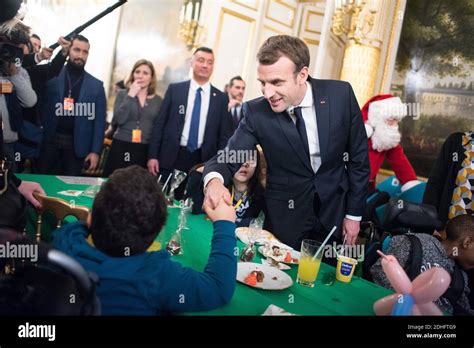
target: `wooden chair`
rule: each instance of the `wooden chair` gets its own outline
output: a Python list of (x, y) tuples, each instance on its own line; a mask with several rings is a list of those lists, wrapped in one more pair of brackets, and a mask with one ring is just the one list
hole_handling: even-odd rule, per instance
[(41, 238), (41, 231), (43, 216), (44, 212), (48, 211), (53, 213), (53, 214), (57, 220), (57, 228), (60, 228), (65, 217), (70, 216), (74, 216), (80, 221), (86, 222), (89, 214), (89, 209), (84, 206), (76, 206), (62, 199), (53, 197), (44, 196), (38, 193), (34, 193), (34, 197), (42, 204), (42, 208), (36, 211), (38, 215), (35, 238), (38, 243), (40, 242)]
[(103, 148), (102, 149), (97, 166), (94, 170), (89, 170), (83, 169), (83, 174), (87, 176), (91, 176), (98, 177), (103, 176), (103, 174), (108, 157), (111, 148), (112, 140), (107, 138), (104, 138)]

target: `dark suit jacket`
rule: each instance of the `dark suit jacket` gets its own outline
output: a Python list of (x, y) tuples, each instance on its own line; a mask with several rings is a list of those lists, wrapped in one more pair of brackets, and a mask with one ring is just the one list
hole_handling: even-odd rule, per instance
[[(190, 85), (190, 81), (185, 81), (180, 83), (170, 84), (166, 92), (164, 100), (161, 107), (159, 115), (154, 126), (150, 142), (148, 159), (159, 159), (160, 168), (173, 169), (179, 150), (181, 137), (184, 125), (187, 102)], [(203, 142), (201, 148), (201, 156), (203, 161), (206, 161), (216, 154), (218, 150), (224, 148), (233, 132), (233, 123), (230, 114), (227, 109), (228, 105), (228, 97), (222, 92), (211, 85), (210, 93), (211, 93)]]
[[(304, 232), (310, 230), (316, 219), (313, 208), (315, 193), (319, 195), (321, 202), (319, 213), (319, 218), (327, 232), (337, 225), (336, 237), (340, 237), (342, 232), (342, 221), (345, 214), (361, 216), (364, 211), (370, 169), (368, 157), (367, 138), (359, 107), (351, 87), (347, 82), (328, 80), (309, 79), (312, 89), (316, 112), (321, 159), (321, 166), (315, 174), (307, 157), (295, 125), (287, 113), (274, 113), (269, 104), (263, 97), (244, 103), (243, 108), (244, 117), (228, 144), (229, 150), (252, 150), (258, 142), (262, 146), (267, 164), (267, 183), (264, 195), (267, 209), (266, 224), (279, 239), (292, 246), (299, 249)], [(216, 171), (223, 175), (226, 185), (242, 163), (218, 163), (217, 156), (206, 163), (204, 175)]]
[[(105, 93), (102, 81), (85, 72), (79, 97), (75, 103), (87, 103), (94, 104), (95, 110), (93, 117), (79, 116), (81, 117), (74, 117), (74, 148), (76, 156), (80, 158), (85, 157), (92, 152), (100, 154), (102, 148), (105, 128), (106, 108), (106, 102)], [(71, 117), (69, 116), (57, 116), (56, 113), (59, 105), (63, 103), (64, 97), (65, 75), (64, 67), (58, 77), (51, 79), (46, 85), (46, 89), (42, 100), (44, 101), (41, 110), (42, 124), (44, 128), (44, 142), (54, 142), (58, 120), (58, 117)]]

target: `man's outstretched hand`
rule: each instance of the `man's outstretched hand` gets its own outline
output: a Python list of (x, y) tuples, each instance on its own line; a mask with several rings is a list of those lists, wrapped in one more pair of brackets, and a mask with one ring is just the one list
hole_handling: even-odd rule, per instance
[(218, 178), (215, 178), (209, 181), (205, 189), (204, 205), (209, 207), (215, 210), (222, 198), (225, 203), (230, 206), (231, 204), (231, 199), (230, 194), (228, 190)]
[(205, 212), (213, 222), (221, 220), (227, 220), (225, 221), (235, 222), (236, 217), (236, 213), (234, 208), (226, 203), (225, 203), (223, 199), (221, 199), (218, 203), (218, 204), (214, 209), (204, 203), (203, 205), (203, 209)]

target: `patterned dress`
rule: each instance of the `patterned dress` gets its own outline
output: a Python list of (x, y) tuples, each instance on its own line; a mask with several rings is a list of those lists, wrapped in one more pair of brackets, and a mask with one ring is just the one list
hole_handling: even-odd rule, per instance
[(456, 216), (466, 214), (473, 215), (474, 211), (473, 203), (474, 183), (474, 132), (466, 132), (462, 138), (462, 142), (466, 157), (462, 163), (461, 168), (458, 172), (456, 178), (456, 187), (454, 189), (448, 216), (450, 220)]

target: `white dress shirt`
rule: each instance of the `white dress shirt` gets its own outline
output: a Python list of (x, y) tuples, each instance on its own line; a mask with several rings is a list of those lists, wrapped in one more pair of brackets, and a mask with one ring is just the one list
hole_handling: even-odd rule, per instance
[[(293, 111), (295, 107), (301, 107), (302, 114), (305, 124), (308, 141), (311, 165), (315, 174), (321, 165), (321, 161), (319, 141), (318, 131), (316, 117), (316, 111), (313, 98), (312, 87), (310, 83), (306, 82), (307, 87), (305, 95), (301, 103), (296, 106), (290, 106), (287, 111), (294, 123), (296, 124), (296, 117)], [(224, 181), (222, 175), (216, 172), (209, 172), (204, 178), (204, 189), (212, 178), (219, 178), (223, 183)], [(346, 218), (357, 221), (361, 221), (362, 216), (354, 216), (346, 214)]]
[(202, 88), (201, 95), (201, 104), (200, 117), (198, 139), (198, 148), (200, 148), (203, 141), (210, 101), (210, 94), (211, 86), (209, 82), (201, 86), (195, 81), (191, 79), (187, 102), (185, 117), (185, 121), (180, 142), (180, 145), (186, 147), (188, 144), (188, 140), (193, 109), (197, 90), (200, 86)]

